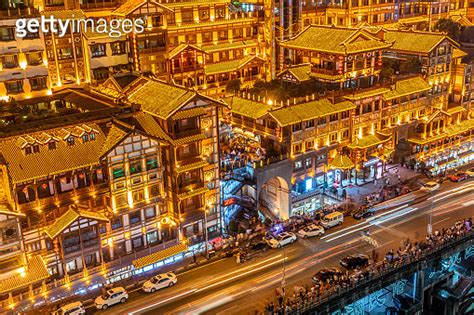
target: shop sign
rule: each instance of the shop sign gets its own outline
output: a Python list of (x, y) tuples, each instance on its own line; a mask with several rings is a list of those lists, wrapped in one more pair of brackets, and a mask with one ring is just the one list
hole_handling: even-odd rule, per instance
[(366, 167), (368, 167), (376, 164), (381, 160), (377, 157), (375, 158), (373, 158), (363, 163), (363, 166)]

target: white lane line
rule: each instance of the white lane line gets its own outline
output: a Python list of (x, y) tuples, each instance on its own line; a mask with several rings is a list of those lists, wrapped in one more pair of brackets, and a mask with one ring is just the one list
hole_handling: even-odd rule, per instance
[(433, 226), (445, 221), (449, 220), (451, 217), (446, 217), (446, 218), (436, 221), (432, 224)]
[(168, 298), (146, 306), (127, 313), (130, 315), (138, 314), (149, 309), (160, 305), (168, 302), (175, 299), (186, 295), (191, 294), (196, 292), (196, 289), (193, 289)]
[(370, 224), (373, 225), (378, 225), (391, 220), (402, 216), (417, 210), (418, 208), (409, 207), (401, 211), (400, 211), (394, 214), (392, 214), (388, 216), (379, 218), (379, 219), (371, 221)]
[(467, 207), (467, 206), (474, 205), (474, 200), (473, 200), (466, 202), (462, 203), (462, 206)]

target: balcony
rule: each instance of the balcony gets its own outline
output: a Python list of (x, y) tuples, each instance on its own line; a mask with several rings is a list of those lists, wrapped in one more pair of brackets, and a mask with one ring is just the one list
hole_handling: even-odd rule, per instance
[(25, 8), (8, 8), (5, 10), (0, 10), (0, 19), (3, 19), (15, 17), (31, 17), (35, 15), (39, 15), (40, 12), (36, 9), (32, 7), (27, 7)]

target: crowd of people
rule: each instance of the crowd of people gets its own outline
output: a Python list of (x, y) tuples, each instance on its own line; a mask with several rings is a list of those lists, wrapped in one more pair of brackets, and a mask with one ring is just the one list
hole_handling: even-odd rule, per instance
[(230, 134), (221, 137), (220, 141), (222, 149), (225, 154), (222, 155), (221, 162), (222, 169), (231, 169), (243, 167), (249, 162), (255, 162), (264, 159), (266, 155), (265, 149), (261, 147), (259, 141), (256, 139), (244, 134), (231, 132)]
[(272, 301), (265, 308), (265, 314), (290, 314), (299, 310), (308, 309), (313, 305), (317, 304), (322, 295), (326, 296), (337, 292), (344, 288), (355, 285), (362, 280), (376, 276), (381, 274), (388, 269), (399, 267), (405, 264), (420, 258), (438, 248), (470, 232), (472, 228), (472, 218), (455, 221), (454, 225), (448, 228), (444, 228), (427, 235), (424, 240), (411, 242), (409, 239), (404, 240), (402, 245), (396, 250), (389, 250), (382, 261), (378, 262), (375, 250), (371, 256), (372, 263), (364, 268), (357, 268), (351, 273), (347, 272), (342, 272), (335, 268), (331, 276), (321, 281), (313, 281), (313, 286), (304, 285), (295, 287), (292, 295), (287, 294), (284, 287), (276, 289), (276, 303)]

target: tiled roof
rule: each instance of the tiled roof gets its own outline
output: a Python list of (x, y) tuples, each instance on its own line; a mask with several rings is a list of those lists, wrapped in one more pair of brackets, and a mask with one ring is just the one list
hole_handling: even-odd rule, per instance
[(184, 7), (207, 4), (213, 4), (224, 3), (228, 4), (230, 0), (211, 0), (213, 1), (207, 0), (184, 0), (186, 1), (172, 2), (163, 4), (171, 8), (180, 7)]
[(195, 28), (199, 28), (213, 26), (211, 27), (222, 25), (229, 25), (229, 27), (234, 24), (252, 23), (256, 20), (253, 18), (239, 18), (237, 19), (232, 19), (228, 20), (228, 19), (214, 21), (195, 23), (194, 22), (190, 23), (184, 23), (179, 26), (168, 26), (168, 31), (179, 30), (187, 30)]
[(311, 77), (326, 81), (338, 81), (346, 79), (344, 78), (346, 77), (342, 74), (332, 74), (334, 75), (321, 73), (314, 72), (310, 72), (309, 75)]
[(469, 54), (464, 51), (460, 49), (456, 48), (453, 50), (452, 57), (453, 59), (460, 58), (462, 58), (468, 55)]
[(224, 98), (224, 102), (228, 104), (231, 108), (231, 112), (238, 114), (255, 119), (257, 119), (263, 116), (269, 112), (273, 107), (265, 103), (255, 101), (248, 99), (235, 96)]
[(142, 5), (148, 2), (149, 3), (154, 4), (164, 9), (171, 11), (172, 10), (163, 4), (161, 4), (157, 1), (149, 0), (129, 0), (127, 1), (126, 1), (119, 7), (112, 12), (112, 15), (126, 16), (130, 14), (137, 9)]
[(130, 132), (121, 127), (114, 124), (110, 128), (106, 138), (101, 148), (99, 155), (99, 157), (102, 157), (107, 154), (121, 141), (127, 136)]
[(362, 29), (346, 28), (342, 27), (311, 25), (296, 36), (280, 45), (291, 48), (296, 48), (339, 54), (348, 54), (375, 50), (390, 47), (392, 43), (378, 39), (368, 32)]
[(429, 53), (439, 44), (444, 40), (448, 40), (455, 44), (448, 36), (441, 33), (431, 32), (424, 32), (409, 30), (410, 31), (394, 30), (386, 30), (385, 37), (386, 41), (394, 41), (394, 43), (390, 50), (394, 50), (408, 52), (425, 53), (425, 54)]
[(206, 135), (203, 133), (198, 133), (198, 134), (185, 137), (174, 140), (171, 142), (176, 146), (182, 145), (184, 144), (191, 143), (197, 141), (206, 139)]
[(77, 210), (71, 208), (62, 215), (57, 219), (56, 219), (54, 223), (46, 227), (44, 231), (51, 239), (54, 239), (74, 222), (81, 217), (87, 218), (92, 220), (103, 221), (108, 221), (108, 218), (98, 213), (92, 212), (91, 211)]
[(406, 96), (411, 94), (429, 90), (431, 87), (428, 82), (426, 82), (423, 78), (419, 77), (416, 77), (397, 81), (388, 92), (385, 93), (383, 97), (386, 100), (388, 100), (403, 96)]
[(397, 21), (401, 23), (408, 24), (417, 23), (428, 22), (429, 18), (425, 16), (416, 16), (414, 17), (402, 18)]
[(201, 160), (196, 162), (184, 165), (182, 165), (178, 168), (177, 169), (177, 173), (181, 173), (196, 169), (209, 165), (210, 164), (206, 161)]
[(213, 45), (202, 46), (201, 49), (209, 53), (217, 52), (226, 50), (235, 49), (245, 48), (252, 47), (256, 47), (258, 43), (253, 40), (247, 40), (245, 41), (235, 41), (231, 43), (225, 43), (221, 44)]
[(388, 88), (379, 88), (368, 91), (356, 92), (355, 92), (351, 95), (350, 95), (343, 97), (349, 100), (358, 100), (370, 97), (381, 95), (390, 91)]
[(129, 102), (141, 105), (141, 109), (145, 112), (149, 113), (162, 119), (167, 119), (177, 110), (183, 105), (194, 97), (196, 93), (183, 87), (180, 87), (160, 81), (147, 78), (145, 83), (138, 87), (127, 92)]
[(173, 120), (187, 119), (187, 118), (199, 116), (206, 115), (207, 112), (206, 111), (203, 107), (194, 107), (194, 108), (183, 110), (176, 112), (172, 117)]
[(158, 139), (168, 141), (166, 142), (172, 143), (173, 141), (166, 133), (161, 127), (155, 119), (154, 117), (149, 114), (141, 112), (142, 113), (139, 113), (134, 117), (138, 123), (141, 129), (147, 134)]
[[(78, 169), (98, 164), (100, 161), (100, 155), (105, 149), (109, 149), (121, 140), (117, 135), (116, 129), (112, 126), (109, 133), (104, 132), (98, 125), (94, 124), (87, 125), (95, 132), (95, 139), (83, 143), (82, 138), (75, 138), (75, 145), (70, 145), (64, 140), (72, 133), (73, 127), (69, 127), (44, 131), (47, 133), (62, 140), (56, 142), (56, 148), (51, 150), (45, 145), (40, 145), (40, 152), (25, 155), (24, 150), (17, 145), (18, 137), (8, 138), (0, 142), (0, 151), (8, 165), (8, 171), (14, 184)], [(30, 136), (35, 139), (35, 133)]]
[(0, 294), (4, 294), (27, 286), (48, 278), (50, 275), (44, 262), (40, 255), (35, 255), (29, 259), (27, 268), (25, 268), (24, 274), (15, 273), (15, 274), (7, 278), (0, 280)]
[(195, 50), (201, 52), (205, 52), (204, 50), (199, 47), (195, 45), (184, 43), (183, 43), (174, 48), (169, 52), (168, 57), (170, 59), (174, 58), (175, 56), (184, 51), (188, 49)]
[(43, 11), (42, 14), (43, 16), (48, 17), (52, 16), (57, 19), (60, 20), (75, 20), (84, 19), (86, 18), (82, 10), (78, 9), (74, 10), (69, 10), (49, 11)]
[(385, 142), (389, 140), (390, 138), (385, 139), (381, 139), (379, 136), (375, 135), (367, 135), (361, 138), (356, 138), (353, 142), (348, 145), (348, 148), (353, 149), (363, 149), (372, 147)]
[(344, 101), (339, 103), (334, 104), (327, 99), (321, 99), (290, 106), (270, 111), (270, 115), (278, 121), (281, 126), (285, 126), (304, 121), (348, 110), (355, 108), (354, 104), (348, 101)]
[(281, 77), (284, 73), (288, 72), (299, 82), (304, 82), (311, 79), (310, 72), (311, 74), (311, 64), (299, 64), (301, 65), (292, 66), (288, 68), (281, 71), (278, 75), (278, 77)]
[(177, 244), (179, 245), (172, 246), (160, 251), (158, 251), (144, 257), (136, 259), (132, 262), (133, 266), (137, 269), (153, 264), (166, 259), (170, 257), (186, 251), (189, 247), (185, 244)]
[(237, 59), (229, 61), (211, 64), (206, 65), (205, 71), (206, 75), (218, 74), (219, 73), (224, 73), (238, 70), (244, 66), (251, 61), (255, 59), (259, 60), (263, 62), (262, 59), (254, 55), (250, 55), (241, 59)]
[(209, 189), (206, 184), (206, 186), (196, 189), (195, 189), (191, 191), (179, 194), (178, 197), (181, 200), (201, 194), (205, 193), (210, 190)]
[(343, 170), (350, 169), (354, 167), (354, 164), (350, 158), (346, 155), (344, 155), (338, 154), (334, 159), (329, 165), (330, 168), (335, 169), (339, 169)]

